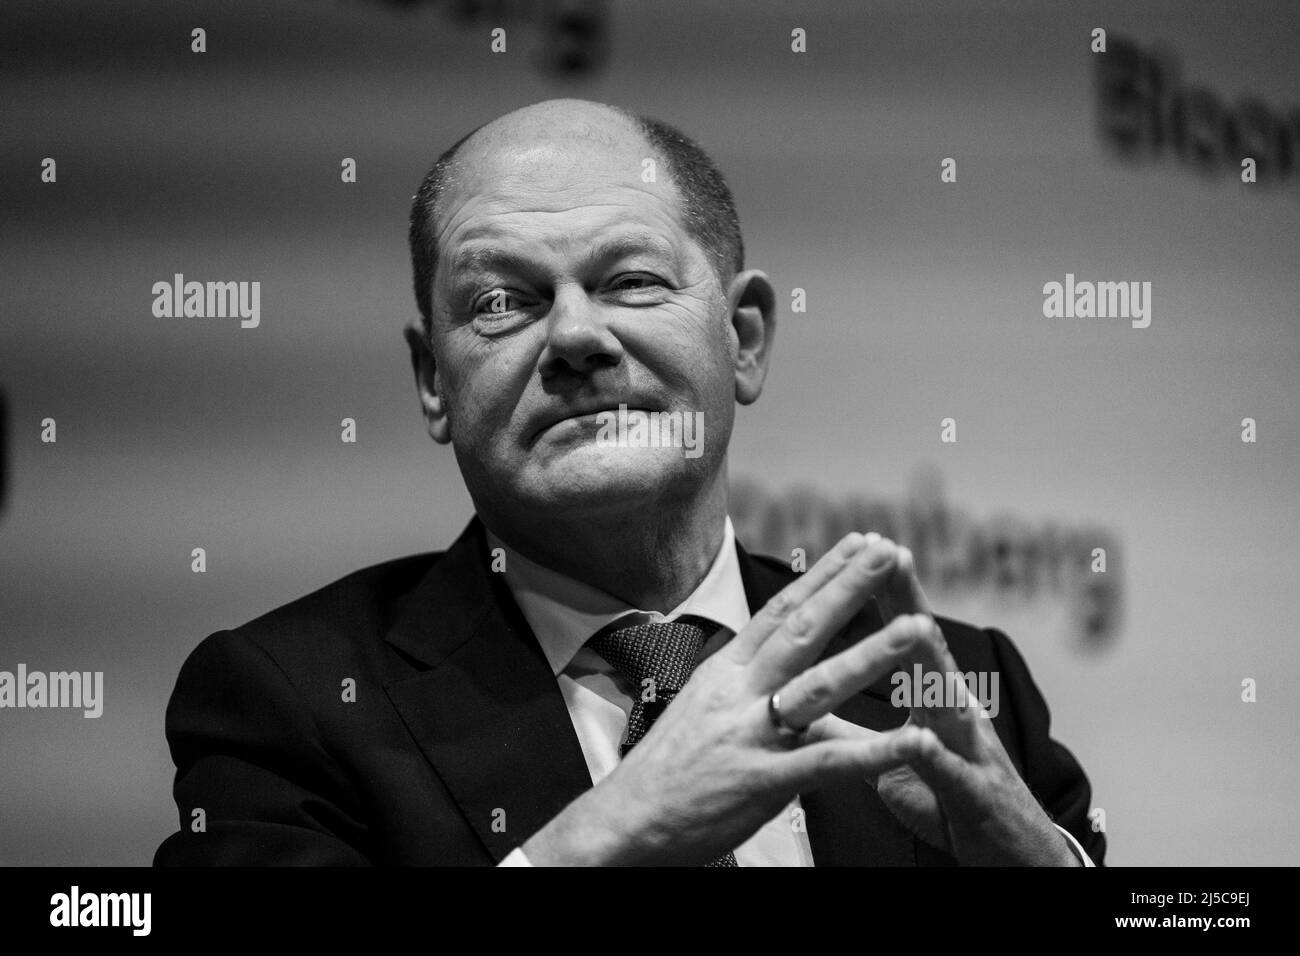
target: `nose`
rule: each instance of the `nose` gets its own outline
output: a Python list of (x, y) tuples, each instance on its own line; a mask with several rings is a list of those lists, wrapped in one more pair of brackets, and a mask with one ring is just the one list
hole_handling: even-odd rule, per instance
[(538, 361), (538, 369), (544, 380), (567, 374), (586, 374), (599, 368), (618, 365), (623, 359), (624, 350), (619, 340), (608, 327), (598, 307), (581, 286), (570, 284), (557, 289), (548, 320), (546, 343)]

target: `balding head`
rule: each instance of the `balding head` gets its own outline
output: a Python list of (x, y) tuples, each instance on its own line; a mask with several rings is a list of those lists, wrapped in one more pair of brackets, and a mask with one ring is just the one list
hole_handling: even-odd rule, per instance
[(499, 159), (514, 166), (545, 163), (561, 176), (580, 179), (586, 165), (597, 152), (626, 163), (630, 176), (641, 177), (645, 158), (655, 160), (657, 177), (671, 183), (682, 225), (707, 256), (722, 288), (744, 266), (744, 248), (733, 197), (717, 165), (695, 142), (671, 125), (612, 106), (576, 99), (554, 99), (523, 107), (477, 127), (443, 153), (425, 176), (413, 200), (409, 236), (417, 305), (427, 330), (433, 311), (433, 290), (438, 264), (438, 236), (443, 224), (442, 216), (451, 195), (481, 186)]

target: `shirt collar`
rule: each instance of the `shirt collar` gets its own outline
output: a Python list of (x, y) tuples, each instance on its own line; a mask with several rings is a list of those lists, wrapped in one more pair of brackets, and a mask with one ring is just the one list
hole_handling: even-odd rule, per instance
[(668, 614), (641, 610), (604, 591), (533, 562), (508, 546), (488, 530), (487, 535), (490, 548), (501, 548), (505, 555), (505, 582), (539, 642), (554, 674), (558, 676), (596, 632), (618, 618), (633, 613), (644, 614), (648, 622), (661, 623), (688, 614), (706, 618), (736, 633), (749, 621), (750, 615), (739, 567), (732, 522), (729, 516), (725, 520), (723, 540), (707, 574), (692, 594)]

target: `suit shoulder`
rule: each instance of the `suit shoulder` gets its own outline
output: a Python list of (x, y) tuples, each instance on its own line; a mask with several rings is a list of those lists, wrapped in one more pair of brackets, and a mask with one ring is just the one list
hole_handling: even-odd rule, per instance
[(262, 614), (231, 630), (236, 635), (257, 645), (282, 664), (304, 655), (351, 656), (351, 649), (370, 642), (378, 642), (388, 622), (388, 617), (399, 598), (417, 585), (442, 558), (446, 552), (427, 552), (389, 560), (351, 572), (317, 589)]

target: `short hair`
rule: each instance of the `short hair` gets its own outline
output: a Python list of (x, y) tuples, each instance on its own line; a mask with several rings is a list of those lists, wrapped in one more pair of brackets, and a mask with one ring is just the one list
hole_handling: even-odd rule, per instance
[[(677, 190), (680, 210), (689, 235), (701, 246), (723, 288), (744, 266), (744, 247), (734, 198), (718, 166), (696, 142), (670, 124), (616, 107), (609, 108), (630, 121), (660, 158)], [(432, 318), (432, 292), (438, 251), (436, 242), (438, 203), (447, 187), (458, 150), (483, 126), (478, 126), (442, 153), (424, 177), (413, 199), (409, 229), (415, 296), (427, 335)]]

